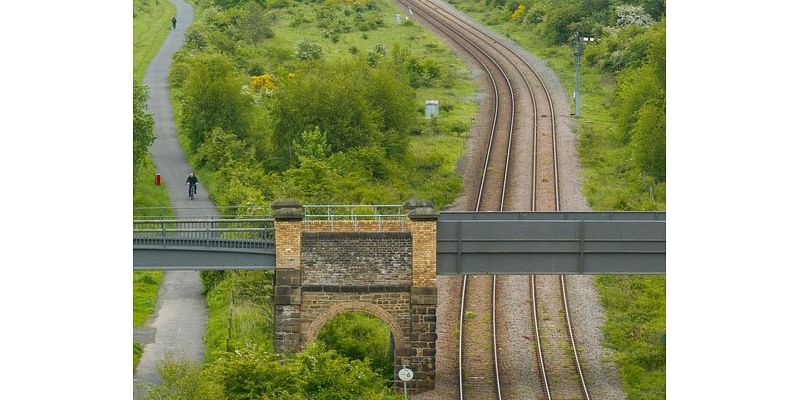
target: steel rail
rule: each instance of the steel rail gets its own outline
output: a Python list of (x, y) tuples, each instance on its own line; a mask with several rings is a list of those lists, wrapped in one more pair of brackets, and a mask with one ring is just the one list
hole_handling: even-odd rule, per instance
[[(482, 200), (482, 196), (485, 183), (485, 179), (494, 138), (498, 116), (499, 102), (499, 96), (496, 82), (492, 73), (483, 61), (472, 51), (457, 40), (453, 35), (446, 32), (437, 25), (437, 29), (450, 38), (457, 44), (469, 53), (474, 59), (480, 63), (492, 82), (495, 94), (495, 110), (490, 137), (480, 183), (477, 201), (476, 211), (479, 211), (479, 206)], [(479, 51), (485, 57), (490, 60), (501, 73), (508, 86), (511, 100), (511, 125), (509, 129), (509, 149), (511, 142), (515, 109), (515, 102), (513, 88), (507, 75), (502, 67), (498, 64), (496, 60), (473, 41), (469, 39), (449, 25), (444, 23), (427, 11), (419, 12), (418, 10), (418, 14), (427, 15), (437, 22), (451, 31), (465, 42)], [(501, 205), (504, 200), (508, 165), (508, 158), (509, 152), (507, 152), (503, 182), (503, 189), (501, 195)], [(401, 0), (397, 1), (405, 6), (410, 6), (411, 3)], [(432, 21), (428, 21), (433, 25), (435, 25)]]
[[(509, 129), (509, 140), (506, 153), (502, 187), (500, 211), (502, 211), (506, 192), (509, 162), (510, 158), (516, 107), (515, 102), (513, 88), (507, 74), (494, 58), (488, 54), (473, 41), (467, 38), (447, 24), (442, 23), (439, 19), (424, 11), (420, 13), (418, 9), (418, 14), (428, 15), (458, 36), (464, 41), (477, 49), (497, 67), (508, 85), (511, 101), (511, 117)], [(495, 133), (499, 109), (499, 97), (496, 82), (488, 67), (475, 54), (451, 35), (439, 28), (442, 33), (449, 37), (471, 55), (474, 59), (480, 63), (492, 82), (495, 94), (495, 111), (480, 183), (478, 195), (475, 210), (479, 212), (486, 180), (486, 176)], [(459, 395), (462, 400), (464, 395), (463, 374), (463, 355), (464, 315), (465, 299), (468, 276), (463, 279), (459, 339)], [(502, 399), (497, 358), (495, 303), (495, 292), (496, 276), (493, 276), (492, 307), (492, 337), (494, 352), (495, 380), (497, 386), (498, 398)], [(399, 1), (402, 5), (409, 6), (409, 2)], [(433, 25), (433, 21), (428, 21)]]
[(564, 275), (560, 275), (561, 288), (562, 292), (565, 311), (565, 318), (567, 323), (569, 335), (578, 373), (580, 377), (583, 392), (587, 400), (589, 400), (590, 396), (588, 390), (581, 368), (574, 337), (571, 321), (569, 314), (569, 307), (567, 297), (567, 293)]
[[(556, 123), (553, 103), (550, 92), (538, 72), (531, 66), (529, 62), (514, 49), (502, 42), (502, 38), (497, 38), (479, 29), (472, 25), (472, 21), (461, 19), (459, 15), (449, 13), (438, 7), (434, 7), (437, 12), (451, 16), (451, 20), (462, 26), (469, 28), (475, 36), (481, 35), (489, 39), (484, 39), (485, 43), (491, 40), (493, 44), (498, 44), (513, 54), (520, 61), (525, 64), (538, 80), (547, 98), (547, 104), (549, 107), (552, 130), (554, 160), (558, 159), (557, 155), (556, 134)], [(556, 211), (560, 211), (560, 198), (557, 163), (555, 161), (553, 165), (555, 179), (554, 181), (556, 197)], [(516, 66), (510, 58), (503, 54), (503, 57), (510, 61), (515, 68), (522, 76), (528, 88), (534, 103), (534, 112), (538, 111), (536, 107), (536, 103), (529, 82), (525, 76)], [(534, 140), (533, 162), (534, 172), (533, 176), (535, 179), (536, 174), (536, 140)], [(535, 190), (536, 186), (534, 180), (532, 184), (532, 211), (535, 211)], [(538, 133), (538, 124), (536, 118), (534, 118), (534, 133)]]
[[(508, 85), (511, 98), (511, 116), (508, 145), (505, 153), (506, 157), (503, 175), (503, 182), (500, 203), (500, 211), (504, 211), (509, 166), (513, 141), (514, 122), (516, 114), (516, 105), (513, 88), (507, 74), (494, 58), (477, 46), (473, 40), (468, 39), (460, 33), (455, 31), (451, 26), (447, 27), (457, 35), (477, 48), (494, 63), (503, 75)], [(499, 365), (497, 353), (497, 320), (496, 311), (497, 275), (492, 275), (492, 338), (495, 375), (498, 399), (502, 399), (502, 394)], [(462, 287), (461, 326), (459, 337), (459, 395), (463, 400), (463, 343), (464, 317), (463, 313), (468, 277), (465, 276)], [(495, 119), (484, 163), (484, 167), (475, 208), (476, 212), (480, 210), (483, 191), (485, 184), (485, 178), (492, 146), (492, 141), (496, 125), (497, 112), (495, 112)], [(502, 57), (506, 59), (517, 72), (524, 82), (531, 100), (534, 115), (536, 115), (536, 99), (529, 81), (525, 75), (506, 54), (500, 53)], [(534, 116), (533, 142), (535, 147), (536, 139), (536, 119)], [(493, 46), (487, 40), (477, 37), (489, 46)], [(446, 17), (446, 15), (434, 8), (435, 12)], [(439, 23), (443, 23), (441, 19), (434, 17)], [(499, 102), (495, 102), (495, 111)], [(535, 187), (534, 180), (531, 187)], [(535, 161), (535, 149), (533, 152)], [(470, 52), (474, 57), (474, 53)]]
[[(531, 188), (532, 186), (532, 204), (535, 204), (533, 198), (535, 191), (536, 144), (536, 135), (538, 124), (536, 120), (537, 110), (536, 100), (530, 83), (525, 75), (510, 58), (503, 53), (499, 54), (508, 61), (521, 77), (528, 91), (532, 104), (534, 118), (533, 119), (534, 125), (532, 135), (533, 150), (532, 152), (534, 173), (532, 175)], [(492, 334), (494, 362), (498, 399), (502, 399), (502, 394), (498, 358), (497, 354), (496, 311), (496, 284), (497, 282), (496, 275), (492, 275)], [(502, 194), (500, 208), (501, 213), (504, 209), (504, 201), (506, 190), (506, 185), (508, 174), (508, 166), (510, 161), (513, 136), (513, 120), (515, 113), (515, 105), (512, 104), (512, 119), (506, 156)], [(448, 18), (449, 14), (444, 13), (437, 8), (434, 8), (435, 12), (452, 21), (455, 19), (451, 17)], [(463, 346), (460, 342), (459, 367), (461, 372), (461, 353), (463, 350)], [(479, 211), (481, 199), (480, 195), (476, 203), (476, 211)], [(456, 18), (456, 24), (463, 26), (466, 25)], [(490, 46), (493, 44), (483, 38), (482, 41)], [(484, 181), (482, 180), (480, 190), (482, 194)], [(463, 312), (463, 302), (464, 296), (462, 292), (462, 314)], [(463, 330), (463, 315), (461, 316), (462, 326), (461, 332)], [(537, 345), (541, 346), (537, 335)], [(486, 56), (493, 60), (493, 58), (484, 52)], [(461, 386), (462, 399), (463, 397), (463, 386)], [(508, 80), (507, 76), (501, 67), (501, 70)], [(484, 171), (485, 171), (487, 165), (485, 162)], [(486, 162), (488, 163), (488, 150)], [(466, 40), (463, 35), (459, 35)], [(512, 90), (512, 100), (513, 98), (513, 88)], [(541, 355), (541, 350), (537, 352)], [(465, 277), (465, 286), (466, 282), (467, 277)], [(471, 25), (469, 28), (474, 29)], [(492, 42), (497, 43), (493, 39)], [(553, 123), (553, 130), (555, 130)]]
[[(554, 176), (555, 204), (556, 212), (560, 211), (560, 195), (558, 173), (557, 138), (557, 134), (553, 104), (550, 93), (541, 77), (529, 63), (513, 49), (499, 41), (495, 41), (520, 59), (536, 76), (545, 92), (550, 110), (550, 114), (552, 131), (553, 170)], [(587, 400), (591, 399), (590, 397), (580, 363), (569, 313), (569, 305), (568, 301), (564, 275), (560, 275), (561, 287), (565, 310), (565, 317), (576, 367), (581, 383), (581, 387)], [(538, 322), (535, 322), (538, 352), (540, 356), (540, 363), (542, 371), (542, 375), (548, 399), (552, 398), (546, 376), (544, 361), (541, 355), (541, 345), (538, 333)], [(533, 166), (534, 170), (532, 182), (532, 188), (531, 211), (536, 211), (535, 206), (535, 200), (536, 152), (536, 136), (538, 125), (534, 124), (534, 137)], [(531, 277), (532, 293), (533, 299), (531, 304), (535, 304), (535, 283), (534, 276)], [(471, 27), (476, 31), (488, 37), (492, 37), (479, 30)], [(536, 319), (536, 314), (534, 314), (534, 322)], [(526, 77), (525, 79), (526, 84), (528, 84)]]
[(531, 293), (531, 306), (533, 319), (534, 335), (536, 343), (538, 359), (541, 370), (541, 374), (543, 387), (548, 400), (552, 400), (549, 385), (545, 371), (546, 371), (542, 349), (538, 323), (538, 316), (536, 298), (535, 275), (530, 275)]
[(464, 400), (463, 379), (463, 346), (464, 324), (464, 318), (465, 298), (467, 286), (467, 280), (468, 276), (466, 274), (463, 280), (461, 298), (460, 320), (459, 339), (459, 352), (458, 356), (459, 364), (459, 395), (460, 400)]
[[(537, 78), (545, 93), (550, 111), (553, 164), (555, 203), (556, 211), (560, 211), (560, 193), (558, 173), (557, 131), (556, 126), (554, 108), (550, 93), (541, 77), (525, 58), (520, 55), (515, 50), (481, 30), (476, 28), (469, 22), (465, 22), (456, 15), (442, 12), (440, 8), (434, 7), (439, 14), (447, 14), (451, 16), (450, 21), (454, 20), (463, 27), (468, 26), (472, 31), (489, 38), (495, 43), (500, 45), (509, 51), (522, 61)], [(581, 387), (587, 400), (591, 398), (582, 371), (573, 332), (569, 310), (566, 288), (563, 275), (560, 276), (562, 294), (565, 310), (565, 315), (576, 367), (581, 383)], [(536, 189), (538, 125), (537, 118), (534, 116), (534, 135), (532, 157), (532, 165), (533, 169), (532, 180), (531, 211), (536, 211)], [(552, 398), (546, 376), (544, 361), (541, 350), (541, 344), (538, 329), (538, 324), (535, 306), (533, 306), (533, 317), (536, 334), (537, 348), (542, 376), (548, 399)], [(521, 75), (529, 90), (534, 108), (534, 115), (538, 115), (535, 100), (530, 84), (525, 76), (511, 59), (501, 53)], [(532, 304), (535, 304), (535, 278), (531, 275), (531, 288)], [(498, 389), (499, 387), (499, 372), (498, 374)]]

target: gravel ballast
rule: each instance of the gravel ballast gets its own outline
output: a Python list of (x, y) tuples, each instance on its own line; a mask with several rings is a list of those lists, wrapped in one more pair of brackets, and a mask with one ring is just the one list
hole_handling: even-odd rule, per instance
[[(603, 337), (601, 329), (605, 322), (604, 310), (591, 276), (568, 276), (566, 280), (573, 326), (580, 353), (583, 372), (592, 397), (598, 399), (625, 399), (617, 367), (608, 359), (612, 351), (602, 346)], [(503, 35), (486, 28), (482, 29), (517, 52), (538, 72), (551, 94), (557, 121), (558, 175), (560, 186), (560, 211), (591, 211), (581, 191), (581, 169), (577, 148), (577, 136), (573, 132), (574, 122), (570, 114), (569, 97), (553, 71), (549, 69), (544, 61), (534, 56)], [(452, 360), (458, 356), (449, 352), (455, 350), (451, 343), (443, 338), (453, 334), (451, 324), (443, 318), (445, 310), (453, 310), (452, 303), (460, 301), (457, 291), (445, 290), (444, 286), (450, 287), (449, 282), (439, 288), (439, 312), (438, 325), (439, 329), (448, 327), (447, 332), (439, 331), (439, 342), (437, 346), (437, 391), (416, 396), (421, 399), (448, 398), (453, 392), (451, 386), (458, 378), (449, 376), (453, 370)], [(473, 207), (477, 184), (474, 173), (480, 174), (480, 165), (474, 165), (482, 159), (486, 141), (475, 135), (477, 129), (491, 123), (483, 103), (473, 131), (473, 135), (459, 169), (464, 176), (464, 192), (451, 209), (456, 210), (469, 210)], [(445, 2), (433, 1), (437, 6), (461, 15), (475, 26), (481, 26), (472, 19)], [(482, 83), (481, 89), (485, 97), (486, 85)], [(524, 351), (519, 354), (527, 357), (531, 352)], [(484, 73), (478, 69), (477, 73), (485, 80)], [(448, 319), (458, 320), (457, 310), (453, 317)], [(519, 347), (513, 343), (505, 346)]]

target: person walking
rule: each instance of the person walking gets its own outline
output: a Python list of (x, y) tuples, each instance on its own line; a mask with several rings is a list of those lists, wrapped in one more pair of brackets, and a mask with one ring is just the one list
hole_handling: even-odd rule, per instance
[(177, 20), (175, 16), (173, 16), (172, 21), (171, 19), (173, 30), (177, 29), (176, 28), (176, 26)]

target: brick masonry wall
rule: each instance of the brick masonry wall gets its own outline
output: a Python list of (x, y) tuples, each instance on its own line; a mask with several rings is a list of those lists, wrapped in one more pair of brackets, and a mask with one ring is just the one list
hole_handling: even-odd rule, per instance
[(410, 221), (413, 241), (413, 286), (423, 286), (436, 287), (436, 257), (437, 235), (436, 230), (437, 220), (417, 220), (415, 221)]
[(386, 220), (382, 221), (376, 220), (350, 221), (345, 220), (339, 221), (303, 221), (303, 231), (306, 232), (408, 232), (410, 228), (409, 220)]
[(411, 260), (411, 235), (406, 232), (358, 232), (336, 233), (319, 232), (315, 233), (304, 232), (302, 236), (302, 246), (301, 265), (303, 272), (303, 286), (335, 286), (340, 285), (363, 286), (409, 286), (412, 271)]
[(287, 221), (275, 220), (275, 234), (276, 266), (279, 268), (285, 268), (300, 269), (300, 264), (301, 239), (302, 227), (302, 221), (296, 220), (289, 220)]

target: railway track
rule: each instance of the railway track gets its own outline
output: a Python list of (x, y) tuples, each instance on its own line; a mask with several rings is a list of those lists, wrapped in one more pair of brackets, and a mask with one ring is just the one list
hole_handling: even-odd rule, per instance
[[(467, 53), (480, 65), (490, 79), (493, 90), (494, 111), (474, 211), (505, 211), (507, 199), (514, 211), (560, 211), (559, 198), (555, 115), (550, 95), (541, 78), (526, 60), (514, 50), (446, 9), (425, 1), (397, 0), (403, 6), (413, 8), (416, 15)], [(531, 369), (537, 369), (538, 373), (531, 372), (528, 386), (538, 386), (538, 390), (520, 391), (519, 370), (500, 371), (497, 324), (512, 307), (497, 308), (498, 298), (506, 298), (502, 288), (518, 285), (519, 277), (500, 276), (474, 277), (465, 276), (462, 283), (458, 350), (459, 398), (502, 398), (508, 392), (507, 398), (590, 399), (589, 392), (583, 376), (569, 316), (569, 305), (563, 276), (531, 276), (529, 281), (530, 325), (536, 352), (530, 356)], [(502, 383), (512, 381), (517, 384), (517, 390), (508, 390)], [(540, 384), (532, 384), (536, 374)]]

